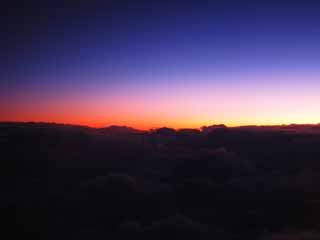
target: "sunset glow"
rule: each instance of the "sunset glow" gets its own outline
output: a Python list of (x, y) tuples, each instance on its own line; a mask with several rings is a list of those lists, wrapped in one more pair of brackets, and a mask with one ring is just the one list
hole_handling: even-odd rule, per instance
[(221, 123), (231, 126), (248, 125), (269, 125), (299, 123), (319, 123), (320, 113), (318, 105), (320, 98), (317, 88), (308, 89), (304, 86), (293, 86), (289, 88), (284, 86), (273, 89), (269, 86), (247, 86), (242, 89), (233, 88), (227, 89), (211, 87), (209, 83), (206, 87), (192, 86), (182, 87), (178, 86), (159, 90), (150, 93), (146, 88), (138, 87), (125, 91), (115, 90), (116, 96), (110, 96), (104, 95), (104, 90), (96, 89), (96, 95), (85, 94), (81, 92), (70, 95), (70, 93), (61, 94), (58, 99), (49, 96), (25, 95), (10, 100), (10, 106), (1, 116), (2, 121), (33, 121), (66, 123), (86, 125), (94, 127), (101, 127), (111, 125), (126, 125), (142, 129), (147, 129), (165, 126), (177, 128), (198, 128), (202, 126)]

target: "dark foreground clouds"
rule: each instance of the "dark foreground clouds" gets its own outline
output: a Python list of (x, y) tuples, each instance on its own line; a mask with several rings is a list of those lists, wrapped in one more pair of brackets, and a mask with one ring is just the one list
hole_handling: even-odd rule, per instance
[(222, 239), (311, 240), (318, 239), (319, 235), (320, 191), (320, 138), (319, 125), (294, 125), (288, 126), (228, 128), (221, 125), (202, 128), (201, 131), (189, 129), (177, 130), (166, 128), (145, 132), (123, 127), (115, 127), (99, 129), (65, 125), (24, 123), (0, 123), (1, 161), (1, 211), (7, 227), (3, 230), (13, 236), (22, 235), (35, 239)]

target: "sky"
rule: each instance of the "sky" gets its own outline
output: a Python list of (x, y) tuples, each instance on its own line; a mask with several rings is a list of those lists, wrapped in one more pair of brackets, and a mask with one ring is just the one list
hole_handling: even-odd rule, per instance
[(12, 1), (1, 8), (0, 101), (0, 121), (34, 121), (78, 124), (96, 127), (111, 125), (125, 125), (143, 129), (165, 126), (177, 128), (194, 127), (222, 123), (230, 126), (241, 125), (265, 125), (299, 123), (320, 123), (320, 4), (315, 1), (194, 1), (59, 1), (32, 1)]

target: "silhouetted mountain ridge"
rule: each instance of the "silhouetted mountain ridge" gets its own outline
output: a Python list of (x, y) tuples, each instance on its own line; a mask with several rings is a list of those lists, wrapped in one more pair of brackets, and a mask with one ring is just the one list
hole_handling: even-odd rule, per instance
[(307, 132), (311, 133), (312, 131), (316, 132), (320, 131), (320, 124), (299, 124), (277, 125), (249, 125), (229, 127), (223, 124), (216, 124), (207, 126), (203, 126), (199, 128), (186, 128), (176, 129), (167, 127), (163, 127), (147, 130), (142, 130), (138, 129), (128, 126), (112, 125), (98, 128), (81, 125), (69, 124), (65, 124), (50, 122), (0, 122), (0, 127), (12, 126), (21, 127), (36, 127), (40, 128), (53, 127), (59, 127), (69, 129), (96, 130), (101, 133), (112, 134), (112, 135), (121, 134), (141, 134), (149, 132), (168, 135), (172, 134), (181, 133), (195, 133), (195, 134), (200, 132), (205, 133), (209, 133), (217, 131), (232, 130), (259, 131), (280, 131), (295, 132)]

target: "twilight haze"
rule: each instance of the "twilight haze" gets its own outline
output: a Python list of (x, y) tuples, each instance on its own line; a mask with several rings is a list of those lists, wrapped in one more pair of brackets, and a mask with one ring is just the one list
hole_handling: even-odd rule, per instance
[(297, 4), (292, 1), (186, 1), (107, 1), (97, 3), (89, 1), (25, 1), (25, 3), (3, 7), (1, 11), (2, 37), (0, 85), (0, 121), (34, 121), (55, 122), (101, 126), (114, 124), (131, 126), (144, 129), (163, 126), (178, 127), (195, 127), (216, 123), (223, 123), (229, 125), (311, 123), (320, 123), (320, 4), (315, 1), (301, 1)]

